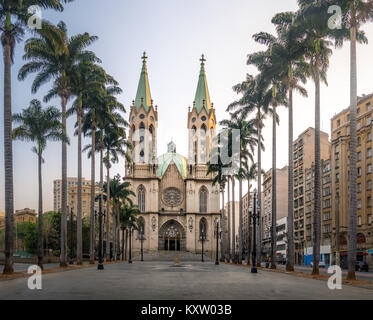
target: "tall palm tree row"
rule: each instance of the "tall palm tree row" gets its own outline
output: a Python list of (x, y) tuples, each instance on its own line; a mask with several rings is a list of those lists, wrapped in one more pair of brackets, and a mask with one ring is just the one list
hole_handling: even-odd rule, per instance
[[(87, 33), (74, 36), (68, 38), (67, 29), (65, 23), (61, 22), (55, 27), (43, 28), (36, 37), (30, 38), (25, 45), (25, 50), (24, 59), (29, 61), (19, 71), (18, 78), (23, 81), (30, 73), (37, 73), (32, 85), (32, 92), (36, 93), (42, 85), (53, 80), (52, 87), (44, 98), (46, 102), (58, 96), (61, 100), (62, 118), (63, 129), (66, 136), (67, 101), (74, 94), (73, 89), (73, 80), (76, 76), (78, 66), (83, 63), (92, 63), (97, 62), (97, 58), (93, 52), (84, 49), (97, 39), (91, 36)], [(67, 149), (66, 142), (62, 141), (62, 177), (61, 212), (61, 249), (60, 264), (63, 268), (67, 266), (67, 255), (66, 251), (67, 217)]]
[(30, 102), (30, 106), (21, 113), (13, 115), (13, 121), (20, 124), (20, 125), (13, 130), (13, 138), (18, 140), (35, 142), (37, 146), (31, 150), (38, 156), (38, 183), (39, 187), (38, 220), (38, 241), (37, 245), (38, 249), (38, 265), (43, 269), (43, 205), (42, 174), (43, 152), (45, 151), (48, 141), (62, 141), (69, 142), (65, 134), (64, 134), (62, 125), (60, 121), (62, 116), (61, 112), (55, 107), (42, 108), (40, 101), (35, 99)]
[[(14, 211), (13, 182), (13, 159), (12, 136), (12, 108), (11, 85), (11, 66), (14, 60), (14, 54), (16, 42), (22, 40), (26, 28), (28, 28), (27, 23), (32, 14), (28, 13), (28, 8), (33, 5), (37, 5), (43, 9), (52, 9), (58, 11), (64, 11), (63, 3), (71, 2), (73, 0), (30, 0), (24, 1), (0, 0), (0, 17), (1, 43), (3, 48), (4, 70), (4, 152), (5, 204), (5, 262), (3, 271), (4, 275), (13, 273), (13, 231), (14, 219), (13, 215)], [(44, 21), (42, 30), (48, 30), (48, 24)], [(40, 32), (40, 30), (35, 31)]]

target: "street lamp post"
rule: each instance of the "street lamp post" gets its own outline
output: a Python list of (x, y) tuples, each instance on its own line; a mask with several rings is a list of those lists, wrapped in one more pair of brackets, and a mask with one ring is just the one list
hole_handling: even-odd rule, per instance
[(254, 192), (253, 209), (252, 217), (253, 219), (253, 243), (252, 260), (252, 264), (251, 273), (257, 273), (256, 262), (256, 227), (257, 209), (257, 192), (255, 188)]
[(202, 243), (202, 249), (201, 262), (204, 262), (204, 242), (206, 239), (206, 234), (204, 230), (201, 232), (200, 239)]
[(140, 233), (141, 250), (141, 261), (145, 261), (143, 259), (143, 249), (144, 233), (143, 226), (141, 226)]
[(219, 238), (220, 234), (219, 229), (219, 221), (217, 221), (216, 224), (216, 229), (215, 233), (216, 239), (216, 258), (215, 265), (219, 265), (219, 259), (218, 255), (219, 249)]
[(129, 225), (129, 258), (128, 263), (132, 264), (132, 226), (131, 221), (132, 223), (132, 217), (130, 217), (129, 220), (130, 224)]
[(70, 259), (69, 264), (73, 264), (73, 207), (71, 207), (70, 214)]
[[(98, 270), (102, 270), (104, 269), (103, 260), (103, 245), (102, 224), (103, 220), (102, 203), (102, 198), (100, 195), (99, 200), (99, 238), (98, 253), (99, 257), (98, 266)], [(102, 192), (102, 191), (103, 190), (99, 191)]]

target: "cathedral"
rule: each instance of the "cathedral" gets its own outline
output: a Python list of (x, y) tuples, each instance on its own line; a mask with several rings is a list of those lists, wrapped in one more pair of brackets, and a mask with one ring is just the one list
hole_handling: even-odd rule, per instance
[[(188, 157), (178, 154), (175, 143), (171, 141), (167, 146), (167, 153), (157, 156), (157, 149), (158, 112), (162, 112), (162, 108), (153, 105), (150, 88), (147, 69), (147, 58), (145, 52), (142, 59), (142, 68), (136, 96), (132, 104), (129, 117), (129, 140), (132, 144), (132, 162), (126, 164), (126, 172), (125, 179), (131, 183), (131, 189), (136, 195), (132, 201), (138, 205), (141, 212), (140, 217), (144, 229), (143, 246), (144, 252), (170, 251), (184, 251), (192, 253), (201, 253), (202, 248), (211, 258), (215, 254), (216, 244), (216, 225), (220, 218), (219, 186), (212, 183), (213, 179), (213, 174), (207, 175), (207, 164), (215, 135), (216, 125), (215, 109), (210, 99), (205, 70), (205, 59), (202, 54), (201, 67), (193, 107), (185, 111), (187, 115), (186, 137), (188, 138)], [(139, 232), (135, 231), (133, 237), (133, 252), (139, 252), (141, 244)]]

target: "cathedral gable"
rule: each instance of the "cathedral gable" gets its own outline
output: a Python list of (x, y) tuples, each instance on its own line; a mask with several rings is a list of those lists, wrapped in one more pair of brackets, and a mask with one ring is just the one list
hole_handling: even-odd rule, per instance
[(173, 211), (180, 212), (181, 208), (185, 213), (185, 184), (183, 179), (179, 172), (179, 171), (174, 162), (171, 162), (161, 180), (160, 185), (160, 211)]

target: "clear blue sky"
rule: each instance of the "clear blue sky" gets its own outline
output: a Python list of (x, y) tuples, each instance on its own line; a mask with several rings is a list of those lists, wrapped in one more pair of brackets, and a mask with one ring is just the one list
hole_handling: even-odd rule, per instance
[[(118, 80), (123, 91), (120, 100), (128, 109), (135, 96), (141, 68), (141, 55), (145, 49), (149, 57), (148, 68), (152, 97), (159, 110), (158, 156), (166, 151), (166, 145), (172, 137), (179, 153), (187, 155), (187, 109), (193, 103), (199, 72), (199, 58), (203, 52), (207, 58), (206, 69), (211, 98), (217, 111), (218, 122), (227, 116), (224, 109), (236, 98), (231, 86), (245, 79), (246, 72), (256, 72), (246, 66), (246, 55), (262, 48), (251, 39), (254, 33), (261, 31), (275, 32), (269, 20), (276, 12), (296, 10), (296, 0), (267, 0), (259, 1), (237, 0), (125, 0), (78, 0), (68, 5), (63, 13), (45, 12), (43, 17), (55, 23), (61, 20), (66, 22), (70, 35), (87, 32), (100, 38), (91, 48), (102, 59), (105, 69)], [(332, 58), (328, 79), (329, 87), (322, 86), (322, 129), (330, 134), (330, 117), (349, 105), (349, 51), (347, 46), (336, 51)], [(16, 141), (14, 145), (14, 165), (15, 209), (27, 207), (37, 209), (37, 158), (31, 151), (32, 144)], [(30, 87), (33, 77), (19, 83), (16, 76), (22, 64), (23, 43), (19, 43), (16, 48), (12, 79), (13, 91), (13, 112), (19, 112), (26, 107), (32, 98), (41, 99), (49, 88), (48, 83), (35, 95), (31, 94)], [(60, 144), (51, 143), (46, 150), (43, 180), (44, 210), (53, 209), (53, 180), (60, 178)], [(295, 137), (314, 123), (314, 96), (313, 86), (311, 82), (307, 86), (310, 98), (295, 97), (294, 130)], [(371, 62), (372, 45), (358, 46), (358, 94), (373, 92), (372, 77), (373, 66)], [(287, 164), (287, 111), (280, 110), (281, 123), (278, 132), (278, 168)], [(3, 118), (3, 82), (1, 76), (0, 85), (0, 211), (4, 211)], [(77, 176), (76, 139), (70, 134), (71, 144), (68, 149), (68, 176)], [(264, 169), (268, 170), (271, 165), (271, 124), (268, 120), (264, 134), (267, 146), (264, 156)], [(84, 154), (83, 176), (90, 179), (90, 163)], [(113, 175), (117, 173), (124, 174), (122, 161), (111, 170)], [(369, 38), (373, 38), (373, 25), (366, 25), (365, 29)], [(71, 133), (75, 120), (74, 116), (68, 120), (68, 128)], [(50, 103), (59, 107), (59, 100)], [(3, 66), (1, 58), (0, 70), (3, 75)]]

